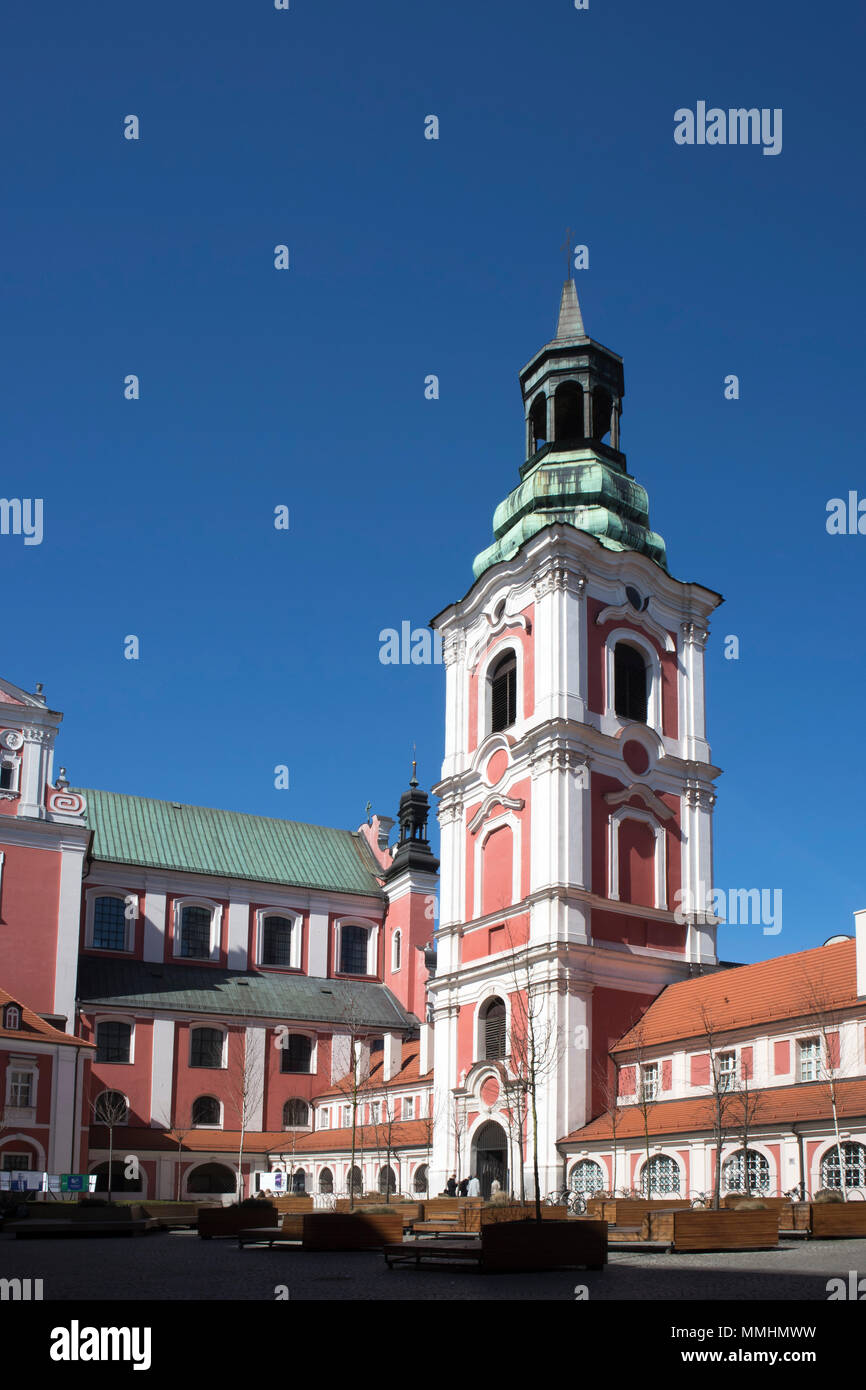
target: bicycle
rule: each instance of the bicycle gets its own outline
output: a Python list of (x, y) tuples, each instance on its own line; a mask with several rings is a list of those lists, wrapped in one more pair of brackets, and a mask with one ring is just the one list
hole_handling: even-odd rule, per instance
[(703, 1209), (709, 1206), (710, 1202), (710, 1194), (702, 1192), (694, 1192), (691, 1197), (691, 1205), (692, 1209)]
[(551, 1206), (566, 1206), (568, 1213), (574, 1215), (584, 1214), (586, 1210), (586, 1202), (583, 1194), (570, 1191), (566, 1185), (549, 1194), (544, 1200), (544, 1205)]

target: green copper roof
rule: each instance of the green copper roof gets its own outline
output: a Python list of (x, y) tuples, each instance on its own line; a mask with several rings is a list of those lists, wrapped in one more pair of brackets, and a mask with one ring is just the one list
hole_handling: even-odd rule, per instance
[(79, 961), (77, 997), (81, 1003), (93, 1006), (167, 1009), (209, 1014), (316, 1022), (363, 1021), (365, 1026), (399, 1030), (418, 1029), (419, 1020), (407, 1012), (387, 987), (381, 984), (272, 973), (234, 972), (200, 965), (118, 961), (82, 956)]
[(476, 557), (473, 568), (476, 579), (495, 563), (512, 558), (525, 541), (548, 525), (565, 522), (589, 534), (610, 550), (632, 550), (645, 554), (666, 570), (666, 550), (663, 538), (649, 528), (648, 493), (616, 464), (606, 459), (589, 444), (576, 448), (549, 444), (541, 450), (536, 462), (526, 470), (522, 481), (499, 505), (494, 514), (494, 543)]
[(378, 897), (383, 896), (360, 836), (345, 830), (81, 788), (87, 802), (86, 822), (94, 834), (93, 857), (105, 861), (262, 882), (308, 887)]

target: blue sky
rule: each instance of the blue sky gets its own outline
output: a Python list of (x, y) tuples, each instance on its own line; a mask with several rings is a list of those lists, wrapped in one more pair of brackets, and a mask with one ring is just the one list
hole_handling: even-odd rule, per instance
[[(866, 536), (828, 536), (826, 501), (866, 487), (862, 448), (862, 12), (851, 2), (834, 8), (831, 23), (806, 3), (645, 4), (444, 0), (436, 5), (297, 0), (283, 13), (258, 0), (236, 3), (16, 7), (5, 19), (0, 71), (5, 249), (0, 264), (0, 392), (5, 437), (3, 495), (44, 498), (46, 535), (40, 547), (0, 536), (6, 614), (1, 672), (66, 712), (59, 756), (74, 783), (354, 827), (368, 802), (394, 813), (416, 741), (424, 785), (438, 779), (443, 737), (443, 668), (381, 666), (378, 631), (406, 620), (418, 627), (470, 587), (472, 557), (490, 541), (493, 507), (516, 482), (524, 442), (517, 371), (554, 332), (566, 225), (590, 248), (590, 268), (576, 275), (588, 332), (625, 357), (624, 449), (666, 543), (672, 572), (725, 594), (708, 650), (709, 733), (722, 776), (715, 818), (718, 885), (783, 889), (783, 933), (728, 927), (719, 939), (725, 957), (750, 961), (852, 930), (851, 911), (866, 904), (863, 870), (862, 610)], [(674, 110), (698, 103), (783, 109), (783, 148), (675, 146)], [(290, 246), (291, 270), (273, 270), (275, 244)], [(123, 400), (123, 378), (140, 375), (141, 400)], [(123, 660), (123, 637), (139, 635), (141, 660)], [(140, 117), (140, 141), (122, 139), (124, 116)], [(740, 400), (723, 400), (725, 374), (740, 376)], [(275, 505), (290, 507), (290, 531), (272, 529)], [(740, 660), (723, 659), (725, 634), (740, 636)], [(424, 400), (424, 376), (440, 376), (440, 400)], [(290, 767), (290, 789), (274, 790), (273, 767)], [(422, 138), (429, 113), (440, 117), (440, 140)]]

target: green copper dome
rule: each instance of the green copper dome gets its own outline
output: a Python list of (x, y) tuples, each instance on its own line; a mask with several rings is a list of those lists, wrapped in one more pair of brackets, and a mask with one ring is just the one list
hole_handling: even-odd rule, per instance
[(586, 335), (574, 280), (569, 278), (563, 287), (556, 336), (531, 359), (520, 375), (527, 430), (527, 460), (521, 469), (521, 481), (497, 507), (493, 519), (494, 543), (477, 556), (472, 567), (476, 578), (499, 561), (511, 559), (528, 539), (549, 524), (566, 523), (590, 535), (611, 550), (632, 550), (646, 555), (666, 571), (666, 550), (663, 538), (650, 529), (647, 492), (627, 472), (619, 437), (624, 382), (621, 358)]

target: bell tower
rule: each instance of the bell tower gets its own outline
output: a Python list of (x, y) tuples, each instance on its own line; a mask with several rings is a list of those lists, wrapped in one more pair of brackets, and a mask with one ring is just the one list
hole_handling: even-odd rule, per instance
[(669, 575), (664, 539), (650, 528), (648, 493), (628, 472), (621, 439), (623, 359), (587, 335), (572, 279), (562, 289), (556, 334), (520, 372), (527, 447), (519, 482), (494, 511), (494, 542), (474, 560), (475, 581), (465, 595), (432, 620), (442, 637), (446, 676), (445, 757), (438, 787), (442, 869), (436, 976), (429, 986), (434, 1018), (437, 1132), (431, 1176), (434, 1191), (451, 1172), (480, 1168), (495, 1126), (513, 1191), (533, 1164), (531, 1151), (516, 1132), (512, 1104), (520, 1023), (529, 996), (549, 1047), (537, 1089), (541, 1180), (545, 1193), (557, 1185), (563, 1168), (556, 1141), (601, 1112), (609, 1048), (667, 983), (716, 964), (714, 922), (702, 909), (712, 888), (713, 766), (705, 731), (704, 646), (719, 594)]

